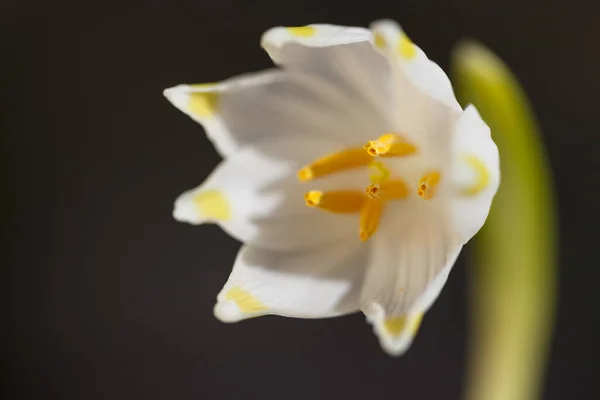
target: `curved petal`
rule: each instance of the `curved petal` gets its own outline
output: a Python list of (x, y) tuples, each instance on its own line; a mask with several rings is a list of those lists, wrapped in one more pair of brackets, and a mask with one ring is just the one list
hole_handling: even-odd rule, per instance
[(176, 200), (173, 214), (175, 219), (194, 224), (216, 222), (228, 233), (240, 241), (258, 245), (268, 249), (288, 249), (306, 247), (344, 237), (351, 237), (356, 240), (358, 233), (358, 215), (332, 214), (308, 208), (305, 204), (304, 194), (310, 190), (359, 189), (364, 191), (363, 184), (368, 181), (368, 171), (350, 170), (304, 184), (298, 181), (296, 174), (299, 168), (313, 160), (339, 149), (337, 143), (324, 140), (292, 139), (286, 140), (282, 138), (238, 151), (223, 161), (201, 186), (184, 193)]
[(270, 29), (264, 33), (261, 39), (261, 45), (267, 52), (274, 62), (284, 65), (289, 61), (286, 55), (286, 46), (296, 44), (308, 47), (328, 47), (346, 44), (365, 42), (371, 41), (371, 34), (366, 28), (341, 26), (329, 24), (312, 24), (301, 27), (275, 27)]
[(421, 49), (411, 41), (401, 28), (395, 21), (387, 20), (381, 20), (373, 23), (371, 29), (375, 38), (374, 42), (376, 47), (389, 59), (391, 63), (402, 71), (411, 81), (415, 86), (428, 95), (455, 110), (460, 112), (461, 108), (455, 97), (451, 83), (448, 77), (444, 72), (435, 62), (431, 61)]
[(399, 356), (406, 352), (412, 343), (416, 335), (425, 312), (429, 309), (438, 297), (442, 290), (447, 280), (451, 270), (459, 254), (462, 247), (457, 247), (449, 257), (447, 263), (441, 271), (429, 283), (423, 293), (416, 301), (413, 307), (405, 313), (398, 316), (394, 316), (386, 313), (384, 308), (378, 303), (372, 303), (367, 307), (363, 309), (368, 321), (373, 325), (374, 331), (378, 337), (381, 345), (384, 350), (391, 355)]
[(245, 319), (268, 314), (302, 318), (325, 318), (358, 311), (360, 286), (366, 262), (368, 248), (366, 244), (353, 246), (349, 241), (340, 241), (318, 247), (290, 252), (270, 251), (251, 246), (244, 246), (239, 253), (228, 281), (218, 296), (214, 312), (216, 317), (223, 322), (235, 322)]
[(337, 88), (309, 74), (291, 73), (275, 70), (244, 75), (214, 84), (182, 85), (164, 90), (164, 94), (170, 102), (197, 122), (201, 123), (220, 154), (227, 156), (247, 145), (263, 140), (278, 137), (334, 137), (344, 143), (359, 142), (364, 137), (365, 130), (374, 130), (374, 118), (364, 112), (356, 113), (356, 105), (354, 101), (345, 97)]
[(279, 27), (268, 30), (263, 36), (261, 43), (274, 61), (289, 71), (305, 74), (320, 78), (320, 82), (326, 83), (336, 89), (340, 96), (339, 103), (348, 103), (352, 114), (369, 116), (370, 124), (363, 128), (362, 137), (377, 137), (383, 133), (393, 130), (397, 112), (393, 107), (394, 90), (392, 73), (389, 63), (373, 48), (371, 32), (364, 28), (329, 25), (310, 25), (302, 28), (289, 28)]
[(490, 128), (486, 125), (473, 105), (469, 105), (456, 125), (454, 133), (453, 152), (453, 167), (452, 171), (457, 191), (453, 197), (453, 220), (455, 229), (465, 243), (473, 237), (483, 225), (489, 212), (493, 198), (496, 193), (500, 183), (500, 169), (498, 149), (491, 137)]
[[(431, 305), (439, 293), (444, 282), (462, 247), (448, 227), (448, 223), (439, 214), (423, 218), (424, 212), (414, 212), (399, 216), (397, 220), (389, 222), (374, 235), (370, 259), (361, 296), (362, 310), (373, 325), (384, 349), (391, 354), (396, 355), (403, 353), (410, 344), (422, 315)], [(432, 292), (432, 287), (436, 287), (437, 293)]]
[[(451, 130), (462, 111), (455, 98), (448, 78), (438, 66), (432, 62), (415, 46), (415, 58), (410, 60), (400, 60), (397, 52), (377, 44), (376, 36), (363, 28), (333, 27), (326, 29), (316, 29), (313, 36), (303, 37), (287, 32), (285, 28), (275, 28), (264, 35), (263, 45), (275, 61), (288, 71), (299, 72), (320, 78), (322, 82), (327, 82), (345, 95), (343, 102), (354, 101), (353, 109), (373, 115), (371, 129), (363, 128), (363, 137), (376, 138), (386, 132), (397, 132), (405, 135), (421, 149), (432, 149), (429, 158), (440, 158), (450, 142)], [(398, 42), (403, 35), (399, 28), (388, 21), (374, 24), (374, 29), (380, 29), (385, 36)]]

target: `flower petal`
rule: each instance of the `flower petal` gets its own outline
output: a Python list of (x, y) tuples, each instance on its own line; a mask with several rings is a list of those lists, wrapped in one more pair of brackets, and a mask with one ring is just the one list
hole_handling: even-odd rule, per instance
[(239, 253), (228, 281), (218, 296), (214, 312), (216, 317), (223, 322), (236, 322), (240, 320), (268, 314), (302, 318), (321, 318), (335, 316), (357, 311), (359, 307), (360, 282), (364, 273), (366, 262), (368, 246), (353, 245), (347, 241), (340, 241), (313, 248), (290, 252), (270, 251), (251, 246), (244, 246)]
[(278, 137), (332, 137), (344, 142), (353, 141), (359, 143), (365, 132), (376, 131), (378, 126), (373, 117), (366, 112), (356, 113), (357, 102), (346, 97), (343, 92), (329, 83), (310, 74), (292, 73), (274, 70), (244, 75), (215, 84), (181, 85), (164, 90), (164, 94), (170, 102), (197, 122), (201, 123), (220, 154), (227, 156), (246, 145), (267, 139)]
[[(362, 183), (366, 181), (368, 172), (351, 170), (313, 181), (308, 186), (297, 180), (296, 172), (304, 165), (339, 148), (337, 143), (325, 140), (291, 139), (281, 139), (263, 142), (259, 146), (245, 148), (233, 154), (221, 163), (202, 185), (184, 193), (176, 200), (173, 214), (175, 219), (194, 224), (216, 222), (228, 233), (240, 241), (258, 245), (267, 249), (288, 249), (306, 247), (344, 237), (356, 238), (358, 234), (358, 215), (332, 214), (311, 209), (305, 205), (304, 195), (308, 190), (363, 189)], [(360, 174), (364, 175), (361, 182)]]
[(340, 26), (328, 24), (313, 24), (301, 27), (275, 27), (270, 29), (264, 33), (261, 39), (261, 45), (267, 52), (274, 62), (284, 65), (290, 61), (287, 57), (288, 48), (297, 45), (309, 47), (329, 47), (352, 43), (369, 42), (371, 39), (371, 33), (366, 29), (358, 27), (354, 27)]
[(456, 125), (454, 133), (453, 154), (453, 175), (456, 186), (453, 205), (453, 215), (455, 229), (465, 243), (476, 234), (483, 225), (489, 212), (493, 198), (497, 191), (500, 181), (500, 170), (498, 149), (491, 137), (490, 128), (486, 125), (473, 105), (469, 105), (465, 110)]
[(412, 308), (405, 313), (398, 316), (394, 316), (386, 313), (382, 305), (378, 303), (372, 303), (363, 310), (368, 320), (374, 327), (374, 331), (378, 337), (381, 345), (384, 350), (391, 355), (398, 356), (406, 352), (412, 343), (425, 313), (433, 304), (441, 292), (446, 282), (453, 265), (460, 252), (461, 247), (458, 247), (450, 256), (447, 264), (429, 283), (423, 293), (417, 300)]
[[(414, 66), (404, 68), (395, 51), (390, 57), (389, 52), (377, 50), (373, 35), (367, 30), (360, 28), (335, 27), (330, 30), (316, 30), (314, 37), (297, 37), (281, 28), (275, 28), (264, 35), (263, 44), (275, 61), (287, 70), (317, 77), (333, 86), (344, 95), (340, 103), (352, 102), (353, 114), (369, 114), (371, 122), (370, 128), (361, 127), (363, 135), (374, 139), (387, 132), (395, 132), (403, 134), (422, 151), (434, 153), (424, 157), (436, 159), (445, 156), (451, 136), (451, 130), (462, 111), (456, 102), (448, 79), (440, 68), (420, 54), (414, 61)], [(421, 68), (431, 72), (420, 81), (412, 76), (412, 68), (419, 72)], [(438, 91), (449, 96), (451, 106), (436, 97)], [(433, 85), (433, 95), (429, 89), (422, 85)]]
[(389, 20), (380, 20), (371, 25), (374, 37), (374, 44), (395, 66), (403, 71), (416, 87), (428, 95), (455, 110), (460, 112), (461, 108), (455, 97), (450, 80), (444, 72), (435, 62), (431, 61), (421, 49), (412, 42), (396, 22)]
[(337, 101), (341, 104), (347, 104), (355, 117), (364, 115), (371, 123), (362, 128), (362, 137), (377, 137), (383, 132), (393, 130), (397, 112), (393, 107), (394, 92), (392, 71), (388, 62), (371, 45), (372, 34), (364, 28), (329, 25), (309, 25), (306, 29), (312, 29), (313, 36), (301, 36), (282, 27), (272, 28), (263, 35), (262, 45), (277, 64), (283, 66), (286, 71), (305, 74), (320, 78), (320, 81), (334, 87), (341, 96)]
[(423, 212), (402, 214), (402, 220), (389, 221), (385, 226), (373, 236), (370, 261), (361, 295), (362, 310), (373, 325), (382, 345), (387, 352), (394, 355), (402, 354), (409, 346), (423, 313), (429, 308), (439, 293), (449, 271), (459, 253), (462, 246), (450, 231), (448, 223), (435, 216), (423, 218)]

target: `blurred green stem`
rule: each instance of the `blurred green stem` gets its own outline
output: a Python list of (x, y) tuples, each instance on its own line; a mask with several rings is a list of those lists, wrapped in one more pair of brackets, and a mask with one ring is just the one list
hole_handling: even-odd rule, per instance
[(531, 400), (540, 398), (553, 323), (556, 279), (556, 229), (553, 191), (550, 174), (537, 125), (526, 96), (515, 78), (502, 61), (482, 45), (472, 42), (465, 42), (458, 45), (454, 52), (452, 70), (454, 83), (462, 105), (473, 103), (491, 128), (492, 136), (499, 148), (501, 163), (502, 183), (493, 203), (486, 225), (474, 240), (475, 262), (471, 275), (469, 304), (471, 320), (469, 343), (470, 356), (465, 399), (471, 400)]

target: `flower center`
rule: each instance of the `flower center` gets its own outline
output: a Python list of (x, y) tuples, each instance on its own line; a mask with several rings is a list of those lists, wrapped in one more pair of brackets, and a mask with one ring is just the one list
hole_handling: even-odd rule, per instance
[[(370, 177), (370, 183), (365, 190), (310, 191), (305, 194), (305, 202), (307, 206), (335, 213), (360, 213), (359, 238), (363, 241), (368, 240), (376, 231), (385, 208), (386, 202), (406, 199), (410, 194), (412, 190), (405, 180), (394, 175), (378, 158), (411, 156), (417, 153), (417, 148), (403, 137), (395, 133), (387, 133), (374, 140), (370, 141), (361, 148), (350, 148), (326, 156), (301, 169), (298, 173), (299, 180), (306, 182), (338, 172), (356, 168), (369, 168), (371, 172)], [(439, 171), (426, 171), (413, 190), (424, 200), (428, 200), (434, 197), (441, 178)]]

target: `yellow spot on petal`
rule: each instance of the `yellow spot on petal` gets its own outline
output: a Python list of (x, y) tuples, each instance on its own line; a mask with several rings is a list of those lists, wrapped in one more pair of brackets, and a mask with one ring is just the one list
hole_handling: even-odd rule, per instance
[(375, 33), (374, 36), (374, 43), (376, 48), (380, 49), (384, 49), (386, 46), (386, 42), (382, 35), (379, 33)]
[(193, 197), (193, 201), (196, 209), (200, 217), (208, 220), (223, 221), (230, 219), (231, 215), (231, 210), (227, 198), (224, 193), (218, 190), (208, 190), (195, 194)]
[(195, 89), (205, 90), (208, 89), (213, 89), (216, 87), (217, 83), (200, 83), (196, 84), (192, 84), (188, 85), (190, 88)]
[(387, 333), (393, 336), (399, 336), (404, 333), (405, 329), (409, 329), (410, 336), (415, 336), (421, 323), (423, 317), (423, 313), (418, 313), (410, 318), (407, 324), (407, 317), (404, 316), (388, 319), (384, 321), (384, 328)]
[(406, 325), (406, 316), (401, 316), (403, 317), (399, 317), (385, 320), (384, 323), (384, 328), (387, 333), (393, 336), (397, 336), (402, 333)]
[(303, 26), (301, 27), (287, 27), (286, 29), (291, 35), (299, 37), (304, 37), (306, 38), (314, 36), (316, 33), (316, 28), (311, 26)]
[(376, 231), (383, 212), (384, 204), (384, 200), (373, 198), (368, 198), (361, 209), (360, 220), (360, 226), (359, 237), (361, 241), (367, 241)]
[(473, 155), (470, 154), (463, 156), (463, 161), (474, 171), (476, 176), (475, 181), (471, 186), (468, 186), (461, 189), (461, 194), (469, 196), (475, 196), (483, 190), (489, 185), (490, 179), (490, 175), (489, 171), (484, 163), (477, 157)]
[(388, 133), (381, 136), (376, 140), (370, 141), (363, 146), (364, 150), (370, 155), (374, 157), (376, 156), (383, 157), (394, 157), (410, 155), (417, 151), (416, 147), (410, 143), (400, 135), (395, 133)]
[(412, 336), (415, 336), (421, 324), (424, 314), (423, 312), (416, 314), (412, 319), (409, 327), (410, 331), (409, 331)]
[(432, 171), (423, 176), (419, 181), (419, 185), (417, 190), (417, 194), (424, 199), (428, 200), (434, 197), (437, 187), (440, 181), (441, 177), (440, 173), (437, 171)]
[(407, 34), (402, 34), (398, 42), (398, 46), (397, 50), (401, 57), (407, 60), (411, 60), (417, 55), (417, 51), (416, 47), (412, 41), (405, 35)]
[(209, 91), (207, 92), (193, 92), (189, 93), (189, 98), (187, 106), (190, 113), (198, 117), (203, 118), (211, 117), (215, 112), (218, 102), (218, 92)]
[(302, 181), (307, 181), (337, 172), (368, 165), (372, 160), (364, 150), (360, 148), (352, 148), (328, 155), (301, 169), (298, 173), (298, 179)]
[(327, 192), (315, 191), (311, 191), (305, 194), (305, 202), (307, 206), (319, 208), (323, 210), (338, 213), (356, 213), (360, 212), (368, 198), (360, 191), (348, 190), (340, 190)]
[(260, 300), (245, 290), (238, 287), (234, 287), (225, 294), (225, 300), (230, 300), (235, 302), (240, 310), (245, 313), (255, 313), (267, 310), (267, 308)]

